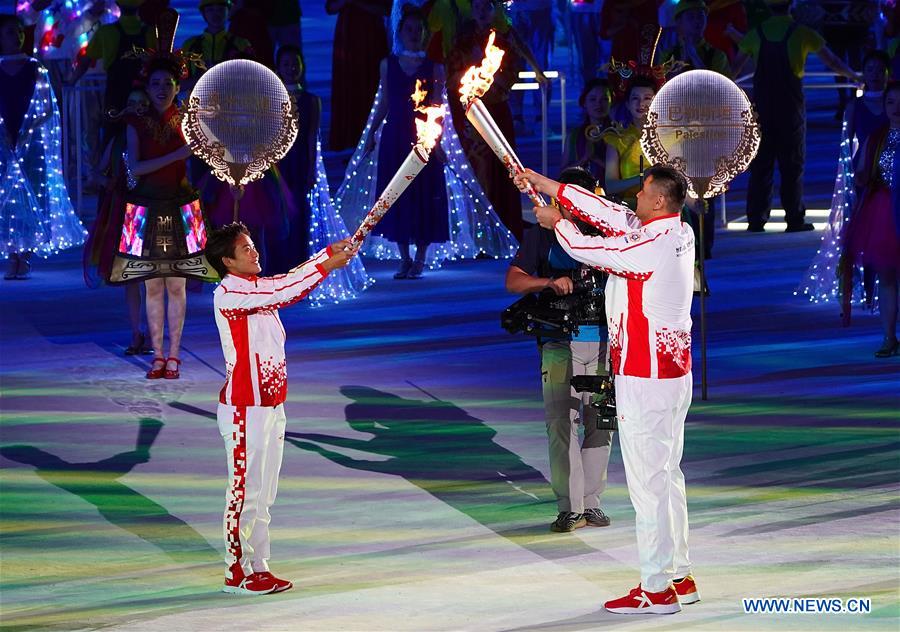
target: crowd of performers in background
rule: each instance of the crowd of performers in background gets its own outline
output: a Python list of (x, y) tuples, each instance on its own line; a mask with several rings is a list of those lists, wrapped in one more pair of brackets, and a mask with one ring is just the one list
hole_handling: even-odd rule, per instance
[[(201, 251), (204, 230), (230, 222), (234, 193), (188, 153), (176, 124), (178, 103), (207, 68), (230, 58), (252, 58), (275, 69), (297, 101), (302, 128), (291, 154), (244, 193), (241, 218), (252, 232), (266, 274), (284, 272), (307, 254), (339, 239), (362, 217), (407, 150), (414, 130), (409, 95), (416, 78), (425, 80), (431, 102), (445, 101), (451, 114), (431, 163), (364, 246), (363, 255), (398, 259), (397, 279), (417, 279), (449, 258), (512, 256), (523, 235), (522, 199), (493, 153), (466, 120), (455, 90), (463, 70), (480, 61), (490, 29), (506, 53), (502, 69), (483, 101), (513, 147), (519, 134), (534, 134), (538, 107), (511, 90), (519, 70), (532, 67), (547, 99), (551, 88), (543, 72), (561, 34), (572, 42), (582, 89), (578, 102), (585, 117), (565, 138), (565, 165), (587, 168), (607, 194), (631, 203), (647, 161), (638, 144), (641, 123), (654, 94), (667, 78), (689, 69), (704, 68), (736, 78), (752, 74), (752, 98), (760, 116), (763, 144), (751, 167), (747, 203), (750, 232), (763, 231), (772, 207), (774, 171), (777, 162), (789, 232), (809, 230), (802, 194), (806, 117), (802, 83), (807, 57), (814, 54), (835, 73), (859, 81), (853, 68), (864, 68), (867, 90), (861, 98), (842, 91), (839, 112), (846, 122), (834, 211), (819, 254), (829, 262), (812, 269), (804, 291), (816, 299), (843, 296), (845, 318), (853, 296), (879, 307), (886, 326), (881, 355), (896, 353), (897, 231), (891, 176), (893, 145), (884, 79), (897, 68), (897, 7), (860, 0), (856, 17), (809, 26), (822, 16), (810, 2), (781, 0), (572, 0), (564, 5), (546, 0), (523, 0), (509, 4), (485, 0), (326, 0), (326, 10), (336, 15), (328, 149), (350, 154), (346, 172), (334, 195), (324, 172), (319, 136), (323, 114), (320, 100), (306, 90), (298, 0), (200, 0), (197, 5), (207, 28), (184, 42), (185, 69), (165, 79), (174, 100), (161, 111), (149, 89), (148, 60), (134, 51), (162, 51), (157, 33), (167, 10), (167, 0), (19, 1), (16, 16), (4, 16), (1, 71), (13, 89), (3, 91), (2, 226), (7, 239), (8, 279), (29, 278), (33, 254), (44, 255), (82, 242), (85, 232), (70, 204), (63, 175), (58, 104), (63, 87), (78, 85), (88, 73), (107, 78), (102, 96), (86, 92), (84, 106), (90, 127), (71, 152), (87, 144), (100, 202), (84, 256), (87, 284), (123, 283), (132, 324), (131, 353), (152, 353), (169, 364), (154, 363), (153, 375), (176, 376), (185, 291), (196, 285), (180, 265), (155, 266), (148, 279), (116, 275), (126, 242), (127, 224), (162, 217), (141, 195), (150, 188), (166, 192), (166, 204), (179, 209), (178, 249), (163, 253), (174, 262)], [(372, 283), (359, 259), (320, 288), (320, 303), (351, 297)], [(719, 201), (690, 202), (684, 213), (693, 225)], [(199, 250), (181, 247), (191, 215)], [(707, 221), (702, 257), (712, 255), (714, 221)], [(161, 315), (169, 320), (169, 348), (163, 354)], [(158, 294), (169, 294), (169, 309), (159, 309)]]

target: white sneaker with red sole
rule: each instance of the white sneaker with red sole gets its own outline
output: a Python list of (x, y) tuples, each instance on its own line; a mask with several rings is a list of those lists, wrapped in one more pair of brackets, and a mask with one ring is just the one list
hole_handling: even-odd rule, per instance
[(245, 575), (239, 563), (236, 563), (230, 567), (226, 573), (226, 578), (222, 591), (226, 593), (245, 595), (263, 595), (275, 592), (278, 587), (276, 583), (259, 573), (253, 573), (249, 575)]
[(626, 614), (673, 614), (682, 611), (677, 594), (672, 586), (661, 592), (648, 592), (639, 585), (627, 595), (618, 599), (607, 601), (604, 605), (605, 609), (613, 613)]
[(700, 601), (700, 597), (693, 576), (689, 574), (682, 579), (674, 580), (673, 585), (678, 597), (679, 602), (684, 605), (688, 604), (692, 604)]
[(273, 594), (283, 592), (292, 588), (293, 584), (291, 581), (275, 577), (271, 572), (266, 571), (266, 572), (253, 573), (255, 575), (263, 577), (276, 585), (276, 589), (272, 591)]

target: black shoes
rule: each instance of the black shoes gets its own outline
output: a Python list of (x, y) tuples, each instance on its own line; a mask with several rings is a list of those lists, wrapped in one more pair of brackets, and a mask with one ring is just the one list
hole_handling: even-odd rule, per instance
[(422, 279), (425, 265), (424, 261), (408, 259), (403, 259), (401, 262), (400, 267), (393, 277), (395, 279)]
[(553, 532), (561, 533), (574, 531), (575, 529), (587, 526), (587, 520), (583, 514), (571, 512), (560, 512), (556, 520), (551, 524), (550, 529)]
[(401, 260), (400, 266), (397, 272), (393, 276), (394, 279), (406, 279), (412, 267), (413, 263), (412, 259), (407, 258)]
[(885, 358), (900, 354), (900, 343), (897, 339), (892, 340), (885, 338), (881, 347), (874, 354), (876, 358)]
[(805, 232), (809, 231), (813, 231), (815, 227), (812, 223), (805, 222), (805, 223), (793, 225), (789, 224), (785, 230), (785, 233)]
[(600, 508), (590, 508), (585, 510), (584, 514), (583, 514), (588, 526), (597, 527), (605, 527), (610, 525), (610, 519)]

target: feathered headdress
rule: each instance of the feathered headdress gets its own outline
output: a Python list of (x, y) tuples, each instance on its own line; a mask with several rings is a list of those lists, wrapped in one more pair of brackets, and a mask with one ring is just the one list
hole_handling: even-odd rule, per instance
[(623, 62), (610, 58), (610, 62), (606, 66), (613, 95), (614, 103), (623, 101), (635, 79), (641, 78), (651, 81), (658, 91), (666, 81), (666, 77), (684, 66), (684, 62), (669, 60), (659, 65), (653, 65), (662, 28), (651, 25), (645, 25), (641, 32), (641, 43), (639, 59)]
[(188, 77), (192, 66), (205, 70), (206, 68), (201, 55), (174, 49), (174, 41), (179, 19), (179, 13), (174, 9), (169, 8), (163, 11), (159, 16), (156, 27), (157, 43), (156, 49), (142, 49), (135, 47), (133, 51), (124, 56), (140, 59), (143, 63), (140, 77), (146, 80), (154, 67), (164, 67), (170, 70), (177, 79), (182, 80)]

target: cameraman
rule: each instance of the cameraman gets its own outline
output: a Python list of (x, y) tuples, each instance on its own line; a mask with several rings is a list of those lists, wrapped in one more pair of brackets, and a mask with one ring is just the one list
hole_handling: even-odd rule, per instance
[(618, 417), (619, 439), (629, 492), (635, 513), (642, 582), (622, 598), (605, 602), (605, 608), (611, 612), (672, 614), (681, 610), (681, 605), (700, 601), (688, 554), (688, 519), (684, 476), (680, 466), (683, 451), (684, 423), (691, 401), (691, 308), (695, 246), (692, 230), (680, 220), (687, 188), (685, 178), (671, 166), (656, 165), (646, 170), (634, 212), (579, 188), (553, 181), (529, 170), (514, 177), (521, 190), (528, 182), (540, 193), (555, 195), (560, 206), (570, 215), (583, 219), (601, 230), (602, 236), (588, 236), (556, 209), (544, 206), (534, 209), (541, 226), (553, 229), (561, 245), (573, 258), (611, 273), (606, 287), (606, 306)]
[[(552, 488), (557, 499), (559, 514), (550, 527), (552, 532), (569, 532), (587, 525), (599, 527), (609, 526), (610, 520), (599, 507), (599, 496), (605, 490), (612, 435), (611, 431), (598, 429), (598, 410), (590, 405), (590, 393), (576, 393), (570, 385), (571, 376), (605, 374), (607, 332), (602, 310), (596, 322), (580, 325), (578, 335), (571, 340), (539, 341)], [(525, 233), (519, 249), (508, 270), (505, 283), (508, 291), (523, 294), (551, 291), (558, 297), (571, 294), (582, 271), (590, 269), (568, 256), (557, 242), (554, 232), (535, 225)], [(581, 167), (563, 170), (560, 179), (593, 190), (596, 183), (591, 174)], [(584, 440), (579, 442), (579, 420), (584, 428)], [(594, 299), (602, 306), (602, 293)]]

